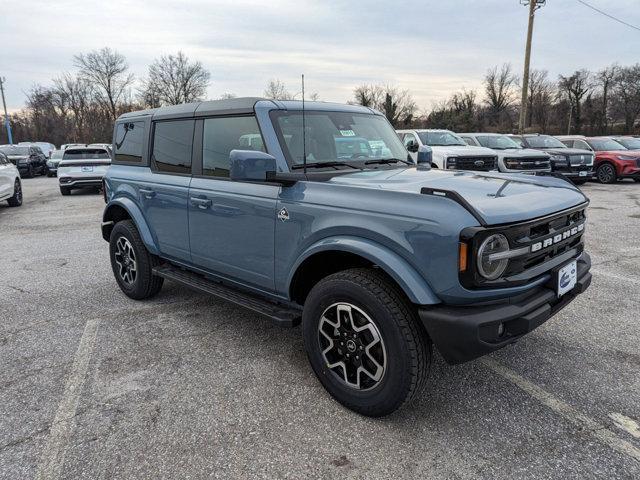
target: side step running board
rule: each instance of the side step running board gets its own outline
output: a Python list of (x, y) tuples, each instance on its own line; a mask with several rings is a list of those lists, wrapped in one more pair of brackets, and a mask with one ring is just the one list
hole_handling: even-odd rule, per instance
[(183, 285), (197, 291), (209, 294), (266, 316), (279, 325), (286, 327), (292, 327), (298, 325), (301, 320), (302, 310), (298, 307), (273, 303), (254, 295), (230, 288), (220, 283), (208, 279), (202, 275), (170, 265), (164, 265), (153, 268), (153, 274)]

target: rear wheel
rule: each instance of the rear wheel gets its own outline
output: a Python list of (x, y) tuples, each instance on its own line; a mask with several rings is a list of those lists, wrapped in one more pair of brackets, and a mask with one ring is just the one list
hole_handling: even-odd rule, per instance
[(71, 194), (71, 190), (69, 187), (65, 187), (61, 186), (60, 189), (61, 194), (64, 196), (70, 195)]
[(431, 361), (431, 343), (419, 324), (414, 307), (383, 273), (373, 269), (350, 269), (329, 276), (319, 282), (310, 292), (305, 303), (303, 315), (303, 331), (305, 348), (312, 367), (325, 389), (338, 401), (348, 408), (364, 415), (377, 417), (390, 414), (420, 393), (426, 381)]
[(9, 207), (17, 207), (22, 205), (23, 199), (21, 184), (20, 180), (16, 178), (14, 185), (14, 195), (7, 200)]
[(158, 257), (149, 253), (144, 244), (134, 223), (130, 220), (126, 220), (116, 223), (110, 235), (110, 256), (113, 273), (119, 286), (124, 293), (131, 298), (138, 300), (149, 298), (157, 294), (163, 285), (163, 278), (153, 275), (153, 268), (160, 263)]
[(614, 166), (609, 163), (603, 163), (597, 168), (596, 175), (600, 183), (607, 184), (614, 184), (617, 180), (617, 176), (616, 171)]

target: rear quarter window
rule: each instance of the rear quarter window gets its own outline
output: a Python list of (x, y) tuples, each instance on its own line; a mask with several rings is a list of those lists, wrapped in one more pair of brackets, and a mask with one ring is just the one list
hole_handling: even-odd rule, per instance
[(114, 158), (115, 162), (130, 163), (142, 163), (143, 159), (143, 150), (145, 135), (145, 123), (142, 121), (124, 122), (116, 124), (114, 144), (115, 149)]

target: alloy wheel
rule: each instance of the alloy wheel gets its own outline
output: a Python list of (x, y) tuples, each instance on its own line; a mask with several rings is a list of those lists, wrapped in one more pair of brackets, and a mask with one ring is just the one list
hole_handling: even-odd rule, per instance
[(19, 205), (20, 204), (21, 204), (23, 199), (22, 194), (21, 185), (20, 181), (16, 179), (14, 187), (14, 194), (15, 198)]
[(336, 303), (327, 308), (322, 314), (318, 327), (318, 339), (325, 364), (337, 379), (349, 387), (358, 390), (370, 390), (380, 383), (384, 375), (386, 366), (386, 349), (380, 333), (377, 327), (370, 317), (361, 309), (349, 303)]
[(118, 274), (123, 282), (130, 286), (134, 284), (137, 276), (137, 264), (134, 250), (128, 239), (121, 235), (116, 242), (116, 251), (114, 255), (115, 262), (118, 266)]
[(602, 183), (612, 183), (615, 179), (615, 169), (610, 165), (606, 164), (601, 166), (598, 170), (598, 180)]

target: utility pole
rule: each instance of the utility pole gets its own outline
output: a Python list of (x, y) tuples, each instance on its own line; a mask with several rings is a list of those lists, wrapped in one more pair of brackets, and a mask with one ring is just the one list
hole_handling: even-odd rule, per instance
[(0, 77), (0, 90), (3, 104), (5, 121), (5, 126), (7, 131), (7, 135), (9, 144), (13, 144), (11, 128), (9, 117), (7, 111), (5, 98), (4, 91), (4, 82), (7, 80), (3, 77)]
[(528, 93), (529, 73), (530, 57), (535, 11), (546, 3), (546, 0), (520, 0), (521, 4), (529, 7), (529, 14), (524, 66), (520, 114), (519, 121), (519, 132), (520, 134), (524, 133), (525, 124), (526, 120), (527, 100)]

